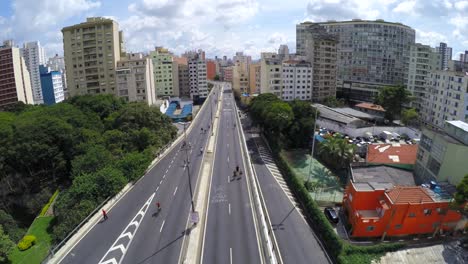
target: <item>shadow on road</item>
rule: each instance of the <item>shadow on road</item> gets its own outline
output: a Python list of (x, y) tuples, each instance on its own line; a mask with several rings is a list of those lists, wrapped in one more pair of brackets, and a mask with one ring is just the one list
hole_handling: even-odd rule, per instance
[(190, 227), (185, 230), (181, 232), (179, 236), (178, 236), (172, 241), (168, 243), (158, 250), (149, 256), (138, 262), (135, 264), (140, 264), (144, 263), (164, 250), (176, 242), (180, 239), (184, 237), (185, 235), (189, 235), (191, 231), (191, 227)]
[(272, 224), (273, 231), (274, 230), (284, 230), (285, 228), (283, 226), (284, 221), (290, 216), (295, 209), (296, 208), (294, 205), (293, 207), (288, 213), (282, 220), (279, 224)]

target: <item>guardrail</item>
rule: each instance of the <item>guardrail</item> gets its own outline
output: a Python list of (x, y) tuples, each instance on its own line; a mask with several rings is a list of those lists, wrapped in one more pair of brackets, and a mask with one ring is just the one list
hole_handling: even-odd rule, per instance
[(282, 264), (282, 260), (274, 233), (271, 227), (271, 223), (263, 196), (259, 190), (260, 186), (256, 175), (253, 169), (253, 164), (250, 158), (250, 156), (243, 131), (237, 108), (237, 105), (235, 105), (235, 111), (236, 119), (238, 123), (240, 131), (241, 140), (243, 144), (241, 146), (242, 151), (247, 158), (248, 166), (250, 172), (252, 185), (251, 194), (254, 198), (255, 207), (254, 207), (257, 212), (258, 219), (261, 225), (261, 233), (262, 239), (267, 243), (262, 243), (263, 247), (264, 254), (268, 259), (268, 263), (275, 264), (277, 263)]

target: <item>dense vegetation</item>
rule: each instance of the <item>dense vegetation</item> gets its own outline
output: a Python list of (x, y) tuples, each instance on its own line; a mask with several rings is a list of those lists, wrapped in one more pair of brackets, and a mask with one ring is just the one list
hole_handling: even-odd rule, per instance
[(57, 189), (61, 190), (54, 206), (53, 236), (56, 241), (61, 239), (97, 206), (108, 197), (118, 192), (127, 182), (135, 180), (142, 175), (156, 153), (165, 145), (175, 138), (177, 131), (169, 119), (158, 110), (141, 103), (128, 103), (111, 95), (75, 96), (66, 102), (50, 106), (27, 106), (20, 104), (10, 108), (8, 112), (0, 112), (0, 179), (0, 217), (2, 228), (12, 241), (16, 243), (22, 238), (25, 229), (40, 212), (42, 208)]
[(379, 90), (379, 94), (376, 98), (376, 103), (382, 106), (386, 110), (385, 114), (385, 118), (391, 122), (395, 119), (400, 117), (403, 109), (403, 105), (408, 104), (413, 98), (411, 92), (407, 90), (405, 86), (401, 85), (395, 86), (386, 86)]
[(328, 165), (336, 169), (340, 169), (347, 168), (351, 161), (353, 160), (356, 149), (356, 145), (349, 144), (347, 139), (343, 138), (337, 133), (332, 136), (326, 136), (326, 141), (321, 143), (318, 149), (318, 153), (323, 161)]
[(253, 99), (249, 107), (253, 121), (261, 127), (268, 136), (275, 140), (276, 144), (281, 144), (281, 147), (292, 148), (305, 148), (309, 146), (313, 132), (314, 124), (315, 108), (313, 108), (309, 102), (299, 101), (283, 102), (276, 96), (272, 94), (261, 94)]
[(455, 201), (457, 205), (462, 206), (463, 206), (464, 212), (467, 216), (468, 214), (468, 174), (466, 174), (462, 180), (457, 186), (456, 188)]

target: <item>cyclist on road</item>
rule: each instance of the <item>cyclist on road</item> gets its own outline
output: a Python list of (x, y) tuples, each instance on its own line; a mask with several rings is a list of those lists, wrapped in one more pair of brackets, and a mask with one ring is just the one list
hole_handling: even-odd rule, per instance
[(156, 202), (156, 205), (159, 212), (161, 210), (161, 206), (160, 202)]
[(203, 148), (201, 146), (200, 150), (200, 154), (204, 153), (203, 152)]

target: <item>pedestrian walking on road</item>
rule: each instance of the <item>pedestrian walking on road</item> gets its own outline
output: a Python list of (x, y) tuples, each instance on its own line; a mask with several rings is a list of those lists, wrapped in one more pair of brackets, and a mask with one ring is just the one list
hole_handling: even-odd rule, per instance
[(106, 220), (108, 219), (107, 213), (103, 208), (102, 211), (103, 219)]
[(236, 169), (236, 171), (239, 172), (239, 166), (237, 164)]

